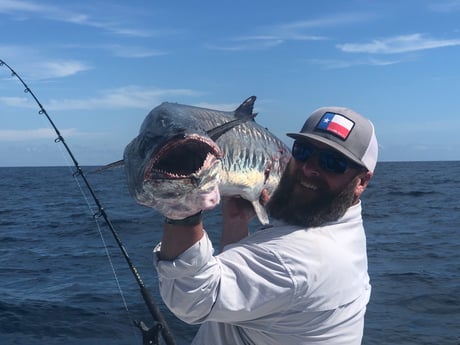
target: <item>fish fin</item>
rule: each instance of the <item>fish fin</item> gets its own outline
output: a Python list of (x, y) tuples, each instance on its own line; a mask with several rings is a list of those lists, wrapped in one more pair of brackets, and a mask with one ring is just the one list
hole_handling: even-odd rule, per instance
[(254, 117), (258, 114), (253, 114), (254, 105), (256, 98), (256, 96), (252, 96), (248, 98), (240, 105), (238, 107), (234, 112), (235, 117), (238, 118), (245, 118), (243, 119), (252, 118), (254, 121)]
[(100, 167), (90, 172), (91, 173), (99, 173), (99, 172), (111, 169), (122, 166), (124, 165), (124, 161), (123, 159), (115, 162), (113, 162), (108, 164)]
[(267, 225), (269, 224), (269, 220), (268, 215), (265, 208), (258, 202), (260, 201), (254, 201), (252, 202), (251, 202), (255, 212), (259, 220), (262, 224), (263, 225)]
[(227, 122), (221, 125), (211, 129), (207, 131), (207, 133), (211, 139), (215, 141), (221, 136), (225, 133), (233, 128), (242, 124), (248, 121), (253, 121), (257, 113), (253, 113), (253, 109), (254, 103), (256, 99), (256, 96), (252, 96), (247, 99), (234, 111), (234, 115), (235, 119)]

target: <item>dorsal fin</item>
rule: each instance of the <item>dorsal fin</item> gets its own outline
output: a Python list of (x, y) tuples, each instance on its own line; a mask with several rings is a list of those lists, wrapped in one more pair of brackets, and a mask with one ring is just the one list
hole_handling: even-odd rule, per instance
[(253, 114), (253, 110), (255, 101), (256, 100), (256, 96), (252, 96), (248, 98), (240, 105), (238, 107), (234, 112), (236, 118), (240, 118), (241, 117), (246, 118)]
[(227, 122), (223, 124), (209, 130), (207, 132), (211, 139), (215, 141), (222, 135), (231, 129), (235, 127), (248, 121), (253, 121), (257, 113), (253, 113), (253, 109), (254, 103), (256, 99), (256, 96), (251, 96), (244, 101), (234, 112), (235, 119)]

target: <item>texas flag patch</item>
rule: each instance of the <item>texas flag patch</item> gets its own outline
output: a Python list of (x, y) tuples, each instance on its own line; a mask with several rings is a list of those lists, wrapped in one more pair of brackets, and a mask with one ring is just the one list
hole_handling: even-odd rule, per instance
[(329, 132), (339, 137), (345, 141), (354, 126), (354, 122), (342, 115), (334, 113), (326, 112), (322, 117), (316, 128), (322, 130)]

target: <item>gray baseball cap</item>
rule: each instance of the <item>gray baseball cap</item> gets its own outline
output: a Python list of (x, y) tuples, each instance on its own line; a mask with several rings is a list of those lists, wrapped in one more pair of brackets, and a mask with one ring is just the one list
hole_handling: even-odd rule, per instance
[(299, 133), (287, 133), (288, 136), (298, 140), (311, 140), (325, 144), (338, 151), (347, 157), (352, 161), (368, 169), (370, 172), (374, 171), (377, 161), (378, 153), (378, 145), (373, 124), (372, 122), (353, 110), (341, 107), (323, 107), (314, 111), (307, 120)]

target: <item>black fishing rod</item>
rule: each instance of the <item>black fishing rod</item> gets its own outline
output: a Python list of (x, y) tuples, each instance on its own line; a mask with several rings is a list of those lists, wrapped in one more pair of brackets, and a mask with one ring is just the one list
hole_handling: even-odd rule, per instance
[(12, 76), (17, 78), (25, 88), (24, 92), (30, 94), (39, 107), (39, 114), (45, 116), (57, 134), (56, 143), (62, 143), (70, 157), (76, 169), (74, 176), (79, 176), (83, 180), (97, 207), (98, 211), (93, 217), (102, 217), (109, 228), (121, 251), (140, 289), (143, 298), (155, 322), (155, 323), (150, 329), (141, 321), (134, 321), (135, 325), (141, 330), (143, 337), (143, 344), (160, 344), (160, 336), (161, 334), (167, 345), (176, 345), (175, 341), (171, 331), (158, 307), (154, 301), (149, 289), (145, 285), (141, 278), (139, 273), (130, 258), (118, 234), (90, 184), (75, 157), (58, 129), (47, 112), (38, 99), (21, 77), (5, 62), (0, 59), (0, 66), (4, 66), (10, 70)]

